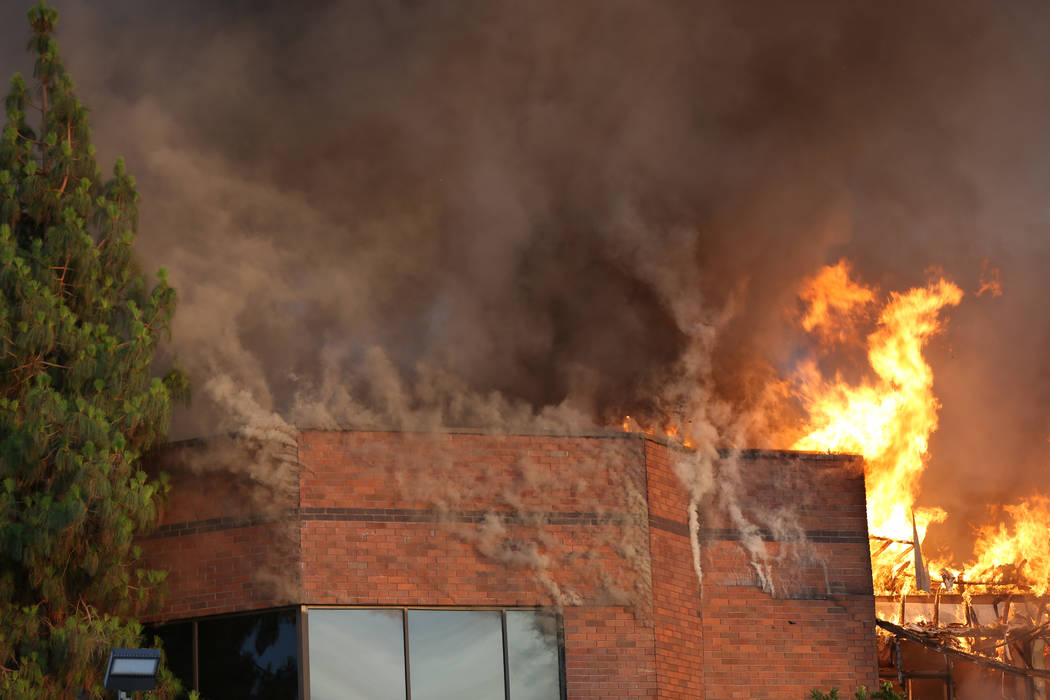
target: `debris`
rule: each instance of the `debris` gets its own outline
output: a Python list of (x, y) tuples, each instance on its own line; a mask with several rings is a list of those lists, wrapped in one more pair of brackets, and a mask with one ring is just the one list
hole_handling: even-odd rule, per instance
[(917, 531), (914, 512), (912, 510), (913, 540), (913, 545), (916, 585), (917, 589), (927, 593), (931, 592), (931, 582), (929, 574), (924, 562), (921, 549), (921, 543)]

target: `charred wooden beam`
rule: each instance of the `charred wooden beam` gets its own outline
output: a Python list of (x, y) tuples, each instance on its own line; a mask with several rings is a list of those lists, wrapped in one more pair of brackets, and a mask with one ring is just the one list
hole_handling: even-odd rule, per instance
[(914, 545), (913, 541), (909, 540), (905, 540), (881, 536), (879, 535), (869, 535), (869, 539), (889, 543), (895, 543), (907, 545)]
[(876, 538), (878, 539), (882, 539), (884, 540), (882, 544), (877, 551), (872, 554), (873, 559), (878, 557), (894, 544), (895, 540), (887, 538)]
[(970, 653), (945, 644), (939, 638), (926, 635), (886, 621), (877, 619), (876, 624), (899, 639), (906, 639), (920, 645), (937, 652), (982, 666), (1020, 677), (1050, 679), (1050, 670), (1031, 668), (1026, 669), (976, 654)]

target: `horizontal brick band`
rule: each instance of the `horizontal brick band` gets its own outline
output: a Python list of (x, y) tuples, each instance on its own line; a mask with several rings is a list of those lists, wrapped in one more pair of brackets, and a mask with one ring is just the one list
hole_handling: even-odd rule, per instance
[[(629, 524), (637, 518), (625, 513), (600, 513), (580, 511), (542, 511), (508, 512), (477, 510), (438, 511), (421, 509), (375, 508), (303, 507), (269, 515), (256, 514), (236, 517), (232, 516), (161, 525), (144, 540), (160, 539), (273, 524), (280, 522), (315, 521), (390, 523), (438, 523), (443, 522), (482, 523), (490, 513), (496, 515), (504, 524), (531, 525), (595, 526)], [(867, 533), (862, 531), (807, 530), (803, 533), (807, 541), (819, 543), (867, 543)], [(650, 514), (648, 522), (650, 527), (683, 537), (689, 537), (688, 523)], [(739, 530), (731, 528), (701, 528), (700, 541), (740, 541), (742, 536)], [(793, 541), (793, 538), (779, 538), (767, 529), (760, 529), (756, 532), (764, 542)]]
[(160, 539), (273, 524), (280, 522), (309, 521), (324, 521), (378, 523), (439, 523), (443, 522), (482, 523), (490, 513), (497, 516), (503, 523), (515, 525), (532, 525), (596, 526), (629, 524), (633, 521), (641, 522), (637, 517), (622, 513), (604, 513), (573, 511), (541, 511), (505, 512), (486, 510), (468, 510), (442, 511), (423, 509), (378, 508), (303, 507), (295, 509), (287, 509), (278, 514), (229, 517), (165, 524), (160, 526), (143, 540)]
[(689, 527), (687, 523), (660, 516), (650, 515), (649, 520), (650, 527), (684, 537), (689, 537)]
[[(818, 543), (868, 543), (867, 531), (805, 530), (804, 534), (806, 541)], [(689, 537), (689, 528), (687, 523), (660, 516), (650, 515), (649, 522), (651, 527), (684, 537)], [(743, 537), (738, 529), (728, 528), (701, 528), (699, 535), (701, 541), (740, 541)], [(784, 541), (794, 541), (794, 538), (779, 538), (767, 529), (758, 529), (757, 533), (763, 541), (769, 542)]]
[(283, 522), (295, 521), (297, 514), (297, 509), (287, 509), (275, 514), (253, 514), (242, 516), (229, 516), (193, 521), (180, 522), (160, 525), (155, 531), (140, 539), (145, 540), (161, 539), (219, 531), (229, 530), (267, 525)]
[(765, 449), (735, 449), (722, 448), (717, 451), (721, 459), (736, 458), (748, 460), (767, 459), (782, 462), (800, 461), (809, 462), (831, 462), (842, 463), (863, 462), (862, 455), (843, 453), (800, 451)]
[(627, 513), (603, 513), (572, 511), (519, 511), (515, 512), (484, 510), (466, 510), (444, 511), (418, 509), (376, 508), (303, 507), (299, 509), (299, 518), (304, 521), (315, 520), (354, 522), (404, 522), (408, 523), (437, 522), (481, 523), (491, 514), (499, 518), (502, 523), (513, 524), (589, 525), (594, 526), (629, 523), (633, 518)]
[[(818, 530), (803, 531), (805, 540), (818, 543), (868, 543), (868, 535), (866, 531), (846, 531)], [(742, 539), (742, 534), (738, 529), (726, 528), (703, 528), (700, 532), (700, 540), (705, 541), (738, 541)], [(757, 533), (763, 541), (771, 542), (782, 541), (799, 541), (800, 538), (790, 537), (778, 537), (768, 529), (760, 528)]]

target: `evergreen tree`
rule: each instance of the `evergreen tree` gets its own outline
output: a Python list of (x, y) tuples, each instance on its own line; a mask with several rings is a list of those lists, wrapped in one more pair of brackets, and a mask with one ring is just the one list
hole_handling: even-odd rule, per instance
[(7, 698), (47, 698), (104, 697), (101, 681), (110, 648), (139, 646), (141, 627), (136, 621), (164, 573), (140, 569), (132, 539), (156, 524), (158, 500), (166, 490), (166, 483), (150, 479), (136, 466), (144, 452), (165, 438), (172, 394), (185, 390), (185, 378), (175, 369), (162, 380), (153, 377), (153, 356), (158, 343), (168, 332), (176, 298), (161, 269), (154, 285), (149, 285), (133, 259), (137, 196), (132, 178), (118, 159), (111, 178), (103, 182), (91, 144), (86, 109), (75, 96), (73, 82), (64, 70), (53, 35), (58, 13), (41, 2), (29, 12), (35, 67), (32, 86), (15, 74), (6, 103), (7, 121), (0, 142), (0, 696)]

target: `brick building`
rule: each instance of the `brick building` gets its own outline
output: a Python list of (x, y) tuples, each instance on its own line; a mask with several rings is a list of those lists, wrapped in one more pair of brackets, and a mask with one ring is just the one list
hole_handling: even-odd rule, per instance
[(153, 621), (177, 673), (207, 697), (414, 698), (806, 698), (811, 688), (876, 686), (874, 616), (863, 480), (855, 457), (822, 454), (750, 451), (726, 457), (708, 475), (713, 485), (697, 508), (696, 536), (690, 537), (689, 499), (675, 472), (697, 464), (695, 452), (636, 434), (552, 436), (303, 431), (282, 445), (222, 441), (174, 446), (157, 460), (176, 486), (157, 531), (141, 543), (148, 563), (170, 570), (167, 601)]

